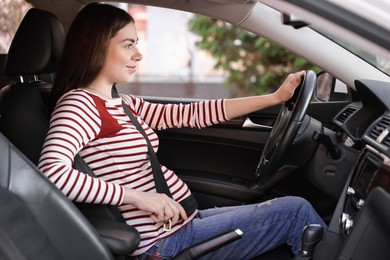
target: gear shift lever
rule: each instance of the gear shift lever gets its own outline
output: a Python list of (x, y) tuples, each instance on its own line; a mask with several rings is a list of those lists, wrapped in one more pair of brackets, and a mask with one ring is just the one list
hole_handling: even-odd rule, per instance
[(315, 246), (322, 240), (324, 233), (324, 229), (321, 225), (315, 224), (310, 224), (308, 225), (307, 225), (303, 228), (301, 245), (300, 252), (300, 256), (309, 258), (312, 257), (314, 250)]

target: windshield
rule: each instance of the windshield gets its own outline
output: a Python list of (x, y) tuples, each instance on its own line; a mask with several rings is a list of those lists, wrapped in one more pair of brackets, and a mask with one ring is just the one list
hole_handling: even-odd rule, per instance
[[(390, 17), (388, 14), (390, 11), (390, 1), (386, 0), (371, 1), (365, 0), (343, 0), (345, 1), (331, 0), (321, 1), (321, 4), (314, 4), (319, 1), (296, 1), (297, 5), (285, 5), (283, 1), (259, 0), (262, 2), (268, 4), (283, 13), (283, 23), (291, 25), (296, 28), (308, 26), (346, 49), (386, 74), (390, 76), (390, 51), (389, 47), (390, 39), (387, 34), (390, 32)], [(306, 5), (300, 5), (301, 2), (306, 2)]]
[(342, 40), (335, 36), (328, 33), (324, 33), (317, 29), (315, 29), (324, 35), (331, 39), (338, 44), (356, 55), (362, 59), (369, 63), (378, 69), (387, 74), (390, 75), (390, 60), (375, 53), (364, 50), (355, 45), (354, 43), (349, 41), (345, 39)]

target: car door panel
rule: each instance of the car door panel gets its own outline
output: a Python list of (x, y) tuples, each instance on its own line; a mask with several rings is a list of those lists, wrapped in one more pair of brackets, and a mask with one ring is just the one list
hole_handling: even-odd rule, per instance
[[(189, 128), (169, 129), (157, 132), (160, 140), (160, 147), (158, 152), (159, 160), (183, 179), (189, 186), (200, 202), (202, 208), (213, 206), (236, 205), (258, 201), (264, 195), (249, 189), (256, 182), (255, 171), (261, 154), (270, 133), (274, 121), (280, 109), (280, 106), (273, 106), (221, 124), (201, 129)], [(150, 102), (171, 103), (187, 103), (194, 100), (160, 98), (144, 98)], [(315, 105), (312, 110), (307, 111), (316, 115), (318, 121), (323, 115), (327, 121), (332, 119), (329, 113), (319, 113), (319, 106)]]
[[(273, 108), (268, 111), (259, 112), (210, 127), (201, 129), (189, 128), (171, 129), (159, 131), (160, 145), (158, 155), (162, 164), (175, 171), (189, 186), (203, 208), (211, 206), (236, 205), (253, 201), (259, 198), (260, 194), (249, 189), (255, 180), (255, 172), (263, 147), (267, 140), (273, 123), (275, 110), (279, 112), (279, 108)], [(243, 127), (244, 123), (249, 118), (256, 126)], [(259, 124), (265, 127), (258, 128)]]
[(270, 131), (261, 131), (245, 130), (231, 127), (231, 125), (225, 126), (222, 124), (217, 127), (210, 127), (202, 129), (193, 129), (189, 128), (177, 129), (171, 129), (158, 132), (160, 140), (160, 146), (158, 154), (159, 158), (164, 165), (173, 170), (189, 185), (193, 192), (212, 195), (223, 198), (232, 200), (230, 204), (240, 204), (254, 199), (254, 193), (247, 188), (252, 184), (255, 179), (255, 170), (262, 150), (262, 146), (266, 141)]

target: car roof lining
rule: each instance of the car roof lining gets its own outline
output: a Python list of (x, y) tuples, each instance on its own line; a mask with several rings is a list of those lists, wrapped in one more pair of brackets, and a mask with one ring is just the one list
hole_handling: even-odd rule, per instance
[[(254, 7), (259, 2), (250, 0), (163, 0), (165, 1), (157, 0), (113, 0), (103, 1), (106, 2), (119, 2), (131, 4), (135, 4), (173, 9), (195, 13), (208, 16), (217, 19), (221, 19), (234, 25), (240, 25), (251, 13)], [(89, 3), (97, 1), (91, 0), (67, 0), (67, 5), (62, 5), (61, 1), (45, 0), (30, 0), (30, 3), (35, 7), (53, 12), (62, 22), (66, 32), (77, 13), (73, 10), (80, 10)], [(65, 12), (63, 8), (67, 8), (70, 10)]]

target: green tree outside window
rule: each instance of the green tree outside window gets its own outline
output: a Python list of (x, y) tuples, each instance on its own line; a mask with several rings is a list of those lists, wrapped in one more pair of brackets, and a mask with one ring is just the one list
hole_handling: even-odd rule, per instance
[(310, 69), (317, 72), (321, 70), (306, 60), (292, 53), (272, 42), (249, 32), (221, 21), (198, 15), (195, 15), (189, 22), (189, 30), (200, 37), (197, 46), (201, 49), (209, 53), (216, 61), (215, 68), (227, 72), (226, 86), (231, 88), (234, 96), (242, 96), (269, 93), (275, 90), (289, 73)]

